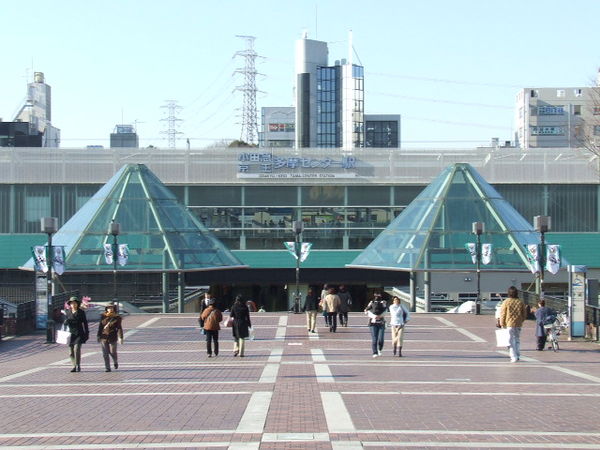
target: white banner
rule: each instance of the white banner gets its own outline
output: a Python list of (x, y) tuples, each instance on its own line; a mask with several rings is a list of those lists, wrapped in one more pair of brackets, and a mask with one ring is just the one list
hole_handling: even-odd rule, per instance
[(530, 264), (530, 269), (532, 273), (540, 272), (539, 271), (540, 267), (539, 266), (539, 258), (538, 245), (536, 244), (528, 244), (526, 248), (527, 248), (529, 262)]
[(546, 268), (550, 273), (555, 274), (559, 271), (561, 263), (560, 258), (560, 245), (547, 245), (546, 250), (547, 248), (546, 263)]
[(465, 247), (471, 256), (473, 264), (476, 264), (477, 260), (476, 245), (475, 243), (467, 243), (466, 242)]
[(128, 244), (119, 244), (118, 249), (118, 263), (120, 266), (124, 266), (127, 264), (128, 260), (129, 253)]
[(65, 266), (64, 249), (62, 246), (53, 246), (53, 268), (55, 272), (59, 275), (63, 274), (65, 270)]
[(35, 246), (32, 248), (32, 252), (36, 269), (44, 273), (48, 273), (48, 268), (46, 254), (46, 246)]
[(492, 258), (492, 244), (488, 243), (484, 243), (486, 244), (482, 244), (482, 262), (485, 266), (486, 265), (490, 263)]
[[(302, 242), (300, 252), (300, 262), (304, 262), (307, 258), (310, 252), (311, 246), (312, 248), (312, 243), (306, 242)], [(283, 242), (288, 251), (297, 259), (298, 257), (296, 253), (296, 249), (295, 242)]]
[(113, 251), (113, 245), (105, 242), (104, 247), (104, 255), (106, 264), (113, 264), (113, 256), (114, 258)]

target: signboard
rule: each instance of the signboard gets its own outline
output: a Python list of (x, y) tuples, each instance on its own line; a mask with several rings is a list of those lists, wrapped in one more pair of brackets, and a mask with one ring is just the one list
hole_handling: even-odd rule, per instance
[(278, 156), (274, 153), (245, 152), (238, 154), (238, 178), (351, 178), (358, 176), (355, 171), (358, 160), (353, 156), (344, 156), (339, 159), (335, 159), (327, 156), (318, 158), (302, 157), (288, 157)]
[(37, 272), (36, 275), (36, 281), (35, 285), (36, 289), (36, 329), (46, 329), (47, 325), (48, 308), (47, 287), (47, 277), (45, 274)]
[(568, 265), (569, 277), (569, 289), (568, 302), (570, 322), (570, 337), (581, 337), (585, 336), (585, 307), (586, 285), (586, 266), (576, 265)]

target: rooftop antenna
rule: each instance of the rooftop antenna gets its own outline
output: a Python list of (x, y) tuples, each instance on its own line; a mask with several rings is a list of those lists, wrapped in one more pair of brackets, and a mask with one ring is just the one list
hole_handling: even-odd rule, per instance
[(353, 63), (353, 38), (352, 31), (350, 28), (349, 32), (348, 45), (348, 63), (351, 67)]
[(315, 40), (318, 40), (318, 6), (319, 5), (315, 4)]

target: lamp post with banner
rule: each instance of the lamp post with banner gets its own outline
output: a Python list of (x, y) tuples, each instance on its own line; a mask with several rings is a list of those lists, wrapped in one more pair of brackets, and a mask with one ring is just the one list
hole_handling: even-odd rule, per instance
[(54, 258), (52, 240), (52, 235), (58, 231), (58, 219), (55, 217), (43, 217), (41, 220), (41, 231), (48, 235), (48, 242), (46, 252), (47, 276), (47, 324), (46, 328), (47, 334), (46, 343), (55, 343), (53, 314), (52, 307), (53, 285), (53, 260)]
[(477, 293), (475, 313), (477, 315), (479, 315), (481, 311), (481, 286), (480, 282), (481, 276), (481, 261), (482, 257), (481, 240), (481, 235), (485, 230), (485, 222), (472, 222), (472, 231), (476, 236), (476, 262), (477, 284)]
[(284, 242), (285, 246), (292, 255), (296, 258), (295, 279), (294, 306), (293, 307), (294, 313), (300, 313), (300, 302), (301, 296), (299, 287), (300, 273), (300, 263), (304, 261), (308, 256), (312, 243), (302, 242), (301, 235), (304, 229), (303, 222), (299, 220), (293, 222), (292, 228), (295, 235), (295, 242)]
[(118, 243), (118, 237), (121, 231), (121, 227), (119, 223), (112, 221), (110, 225), (110, 233), (113, 237), (113, 246), (112, 250), (113, 258), (113, 303), (116, 304), (118, 303), (117, 290), (117, 267), (119, 250)]
[(544, 272), (546, 264), (546, 252), (545, 233), (551, 230), (551, 216), (543, 216), (534, 216), (534, 228), (540, 235), (539, 263), (538, 272), (538, 277), (536, 281), (536, 293), (539, 299), (543, 299), (543, 292)]

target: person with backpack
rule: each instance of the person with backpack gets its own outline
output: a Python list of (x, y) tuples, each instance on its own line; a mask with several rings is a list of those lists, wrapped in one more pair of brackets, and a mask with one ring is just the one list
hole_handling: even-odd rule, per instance
[(382, 351), (384, 343), (385, 327), (385, 320), (384, 315), (386, 307), (385, 303), (381, 298), (381, 293), (376, 292), (372, 301), (367, 306), (364, 311), (368, 315), (369, 319), (368, 323), (371, 335), (372, 345), (372, 355), (374, 359), (382, 355)]
[(535, 311), (536, 325), (537, 351), (543, 351), (546, 343), (547, 334), (544, 325), (548, 324), (552, 324), (556, 319), (556, 315), (554, 311), (550, 308), (545, 306), (545, 299), (540, 299), (538, 303), (538, 309)]
[(202, 321), (206, 337), (207, 352), (209, 359), (213, 354), (213, 348), (212, 344), (214, 344), (214, 355), (217, 356), (219, 352), (219, 344), (218, 340), (219, 336), (220, 324), (223, 318), (221, 311), (216, 306), (216, 302), (214, 298), (210, 298), (208, 301), (208, 305), (203, 311), (200, 316), (200, 320)]
[(392, 299), (392, 304), (389, 308), (390, 314), (390, 323), (392, 334), (393, 355), (399, 354), (397, 355), (402, 358), (402, 352), (404, 329), (405, 325), (410, 319), (410, 314), (408, 310), (401, 302), (400, 298), (395, 295)]

